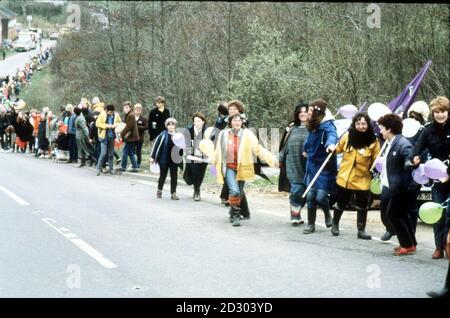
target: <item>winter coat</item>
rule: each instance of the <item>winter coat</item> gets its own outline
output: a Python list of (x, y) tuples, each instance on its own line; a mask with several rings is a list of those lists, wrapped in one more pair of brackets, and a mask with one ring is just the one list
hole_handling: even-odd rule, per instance
[[(236, 181), (252, 181), (255, 177), (254, 160), (254, 156), (258, 157), (262, 160), (269, 164), (269, 166), (274, 167), (277, 160), (275, 156), (259, 144), (258, 140), (254, 133), (248, 129), (242, 127), (239, 133), (240, 139), (237, 160), (237, 170)], [(213, 159), (216, 166), (218, 183), (224, 184), (224, 177), (227, 167), (226, 157), (230, 128), (221, 131), (219, 135), (215, 150), (214, 159)]]
[(138, 127), (135, 116), (133, 111), (130, 110), (125, 116), (125, 120), (126, 125), (120, 135), (124, 141), (124, 142), (129, 143), (135, 142), (139, 140), (139, 134)]
[[(195, 136), (194, 125), (190, 126), (188, 129), (190, 136), (189, 144), (186, 149), (186, 154), (190, 155), (195, 156), (195, 149), (199, 150), (199, 144), (202, 140), (206, 129), (207, 129), (207, 125), (205, 124), (204, 123), (202, 130), (197, 138)], [(202, 155), (197, 157), (199, 157), (204, 158), (203, 153)]]
[(432, 158), (436, 158), (442, 161), (449, 159), (450, 149), (450, 120), (448, 120), (444, 128), (446, 132), (444, 135), (439, 135), (436, 127), (437, 123), (433, 122), (425, 125), (424, 129), (414, 146), (414, 149), (412, 153), (412, 157), (416, 156), (420, 156), (423, 150), (428, 149), (429, 153)]
[(139, 136), (139, 142), (144, 142), (144, 139), (145, 131), (149, 130), (148, 129), (148, 121), (145, 117), (141, 116), (135, 121), (137, 121)]
[[(326, 117), (325, 117), (317, 129), (310, 132), (304, 146), (304, 150), (307, 154), (307, 159), (304, 183), (309, 185), (329, 154), (326, 152), (326, 148), (330, 145), (334, 145), (337, 143), (338, 139), (336, 128), (333, 121)], [(319, 190), (323, 190), (330, 194), (335, 189), (337, 169), (337, 161), (336, 156), (334, 153), (311, 188)]]
[[(165, 168), (172, 163), (176, 165), (181, 169), (183, 169), (183, 163), (182, 156), (183, 152), (181, 148), (179, 148), (171, 143), (169, 143), (169, 138), (172, 138), (172, 135), (169, 134), (167, 130), (165, 130), (159, 134), (155, 140), (151, 153), (151, 158), (153, 158), (155, 162), (159, 164), (160, 168)], [(173, 152), (173, 146), (181, 150), (177, 153), (180, 155), (179, 158), (174, 158), (173, 157), (171, 161), (168, 156), (175, 152)], [(179, 163), (175, 162), (179, 159)], [(173, 145), (172, 148), (169, 146)]]
[[(308, 135), (308, 132), (305, 126), (298, 126), (293, 124), (286, 128), (285, 134), (280, 147), (282, 147), (279, 154), (279, 161), (285, 164), (284, 165), (283, 169), (280, 169), (280, 179), (286, 178), (291, 183), (304, 183), (304, 174), (306, 166), (306, 159), (303, 155), (303, 147)], [(288, 185), (287, 189), (284, 187), (279, 191), (289, 191), (289, 183)], [(286, 170), (283, 174), (282, 170)], [(280, 185), (283, 183), (280, 181)]]
[(170, 118), (170, 112), (168, 108), (166, 107), (165, 106), (163, 112), (160, 112), (156, 107), (150, 111), (148, 122), (148, 126), (150, 138), (151, 142), (152, 141), (162, 132), (166, 129), (165, 124), (166, 119)]
[(89, 132), (86, 121), (83, 115), (81, 114), (76, 118), (75, 122), (76, 132), (76, 139), (83, 140), (84, 140), (88, 139), (89, 135)]
[(338, 185), (344, 188), (354, 190), (369, 190), (370, 186), (371, 178), (370, 168), (380, 152), (380, 144), (378, 140), (376, 140), (370, 145), (364, 148), (359, 149), (355, 149), (352, 147), (347, 148), (349, 136), (348, 131), (340, 140), (338, 145), (336, 148), (336, 153), (343, 153), (343, 157), (339, 169), (336, 182)]
[(413, 180), (411, 173), (411, 169), (406, 168), (406, 163), (411, 156), (411, 154), (413, 151), (413, 147), (406, 137), (397, 134), (389, 150), (389, 154), (385, 154), (386, 158), (386, 165), (389, 187), (389, 192), (394, 195), (407, 191), (409, 187)]
[[(107, 115), (106, 111), (102, 111), (104, 112), (101, 112), (97, 119), (95, 123), (97, 127), (98, 131), (98, 135), (99, 139), (105, 139), (106, 137), (106, 132), (107, 130), (106, 125)], [(113, 124), (115, 128), (121, 121), (120, 116), (117, 112), (114, 112), (114, 119)]]
[(73, 112), (70, 116), (68, 126), (68, 134), (75, 135), (76, 133), (76, 129), (74, 124), (75, 122), (76, 117), (78, 117)]
[(92, 111), (94, 112), (96, 111), (101, 113), (101, 112), (105, 111), (105, 104), (103, 103), (97, 103), (92, 106)]

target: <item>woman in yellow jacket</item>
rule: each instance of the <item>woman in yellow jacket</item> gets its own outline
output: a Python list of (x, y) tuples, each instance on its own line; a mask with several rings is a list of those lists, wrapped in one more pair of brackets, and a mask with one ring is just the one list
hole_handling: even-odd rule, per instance
[(343, 153), (343, 157), (339, 169), (336, 181), (337, 185), (337, 201), (334, 207), (334, 214), (332, 224), (331, 233), (335, 236), (339, 236), (339, 222), (344, 210), (354, 194), (357, 208), (357, 226), (358, 232), (357, 237), (361, 239), (371, 240), (371, 236), (365, 233), (371, 175), (370, 169), (377, 156), (380, 151), (380, 145), (374, 132), (371, 125), (369, 116), (365, 113), (359, 113), (354, 116), (349, 130), (340, 140), (335, 149), (336, 153)]
[(243, 119), (240, 114), (236, 114), (229, 118), (228, 129), (222, 130), (218, 137), (216, 148), (214, 161), (216, 166), (218, 182), (222, 184), (226, 182), (229, 188), (230, 220), (234, 226), (240, 226), (241, 199), (244, 194), (244, 189), (245, 181), (250, 181), (255, 178), (254, 163), (258, 157), (272, 167), (278, 166), (278, 160), (274, 155), (260, 145), (257, 138), (252, 131), (246, 128), (242, 127)]

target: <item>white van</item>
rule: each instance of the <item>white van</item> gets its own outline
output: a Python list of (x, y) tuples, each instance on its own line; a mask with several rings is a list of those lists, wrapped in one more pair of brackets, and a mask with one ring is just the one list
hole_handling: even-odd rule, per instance
[(42, 39), (43, 34), (41, 29), (39, 28), (29, 28), (28, 31), (34, 33), (35, 35), (35, 36), (36, 41), (40, 41), (38, 40)]
[(27, 38), (19, 38), (15, 43), (15, 50), (18, 51), (28, 51), (32, 49), (33, 49), (33, 42), (31, 39)]

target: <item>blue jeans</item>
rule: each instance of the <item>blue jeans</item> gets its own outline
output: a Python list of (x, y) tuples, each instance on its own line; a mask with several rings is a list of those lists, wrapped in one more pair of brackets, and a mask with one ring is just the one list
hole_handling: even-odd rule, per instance
[[(443, 214), (441, 218), (438, 222), (433, 225), (435, 244), (436, 248), (443, 250), (445, 250), (446, 240), (449, 229), (446, 225), (446, 219), (448, 212), (448, 204), (446, 209), (443, 210)], [(443, 203), (448, 198), (449, 194), (447, 189), (448, 185), (446, 184), (435, 183), (432, 188), (432, 194), (433, 202), (439, 203)]]
[(302, 207), (304, 206), (306, 202), (306, 198), (302, 199), (303, 194), (306, 189), (306, 185), (303, 183), (290, 183), (290, 196), (289, 194), (290, 205), (294, 207)]
[(130, 157), (131, 163), (132, 163), (132, 167), (133, 169), (137, 169), (138, 167), (136, 160), (135, 153), (135, 143), (133, 142), (125, 142), (125, 145), (123, 149), (122, 158), (122, 170), (124, 171), (126, 170), (128, 157)]
[(307, 201), (308, 217), (308, 224), (315, 224), (316, 219), (317, 205), (323, 210), (325, 216), (330, 215), (330, 204), (329, 200), (330, 198), (330, 194), (323, 190), (317, 190), (313, 188), (308, 192), (306, 197)]
[(225, 180), (228, 186), (229, 190), (229, 195), (234, 196), (242, 196), (244, 192), (243, 189), (244, 189), (245, 181), (237, 181), (236, 178), (237, 173), (236, 171), (229, 168), (227, 168), (225, 176)]
[(114, 139), (100, 139), (100, 146), (101, 150), (98, 162), (97, 163), (96, 170), (100, 172), (104, 164), (105, 159), (108, 158), (108, 162), (109, 166), (108, 167), (109, 171), (113, 171), (114, 157)]

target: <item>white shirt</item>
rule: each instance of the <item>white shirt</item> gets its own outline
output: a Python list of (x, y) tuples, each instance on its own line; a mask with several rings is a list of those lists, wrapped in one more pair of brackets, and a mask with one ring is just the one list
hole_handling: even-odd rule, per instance
[(388, 145), (386, 148), (386, 149), (382, 155), (382, 170), (380, 180), (381, 178), (381, 185), (386, 187), (389, 188), (389, 185), (387, 173), (387, 156), (390, 150), (391, 146), (394, 141), (396, 137), (397, 136), (394, 136), (391, 141), (387, 140)]

